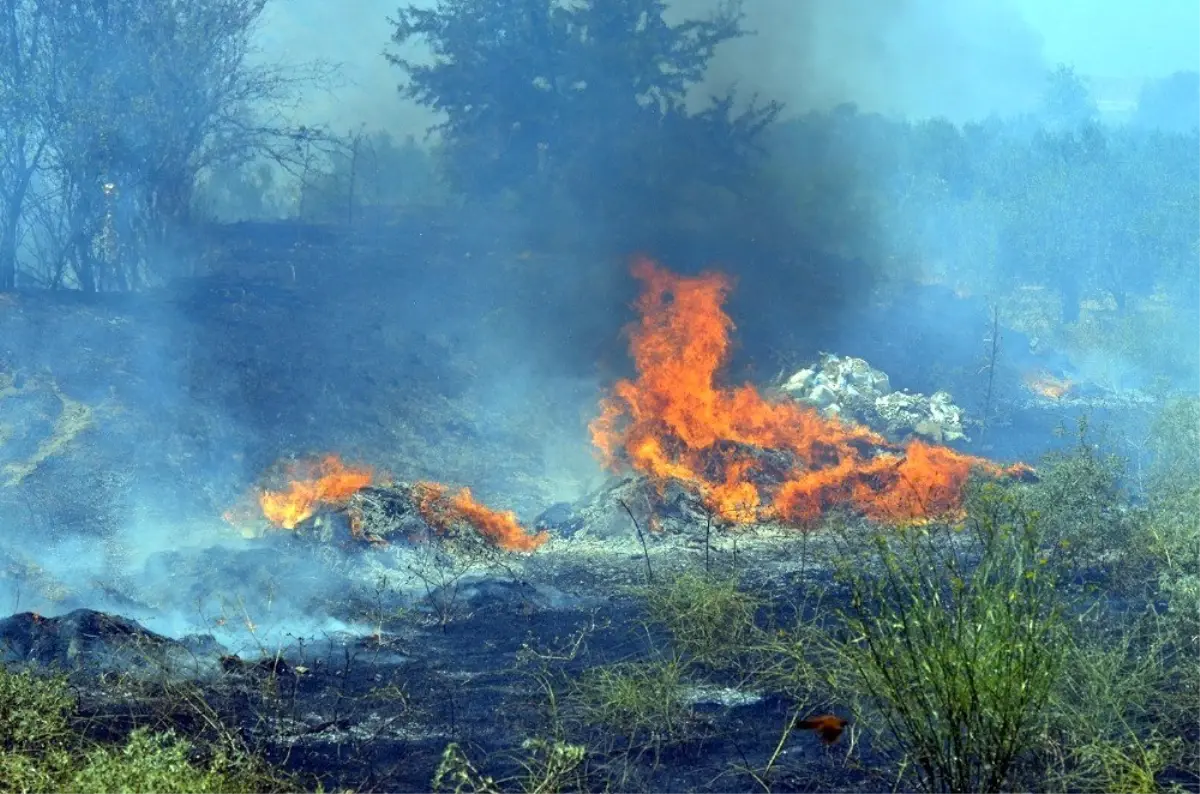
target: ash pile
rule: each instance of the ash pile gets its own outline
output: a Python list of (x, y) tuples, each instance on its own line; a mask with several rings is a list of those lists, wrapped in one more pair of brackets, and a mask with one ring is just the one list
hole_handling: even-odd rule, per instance
[(817, 364), (794, 373), (781, 386), (782, 391), (798, 401), (816, 408), (828, 417), (835, 417), (863, 424), (900, 442), (914, 436), (937, 443), (967, 440), (964, 430), (964, 413), (947, 391), (938, 391), (931, 395), (916, 394), (892, 389), (888, 375), (862, 359), (825, 353)]

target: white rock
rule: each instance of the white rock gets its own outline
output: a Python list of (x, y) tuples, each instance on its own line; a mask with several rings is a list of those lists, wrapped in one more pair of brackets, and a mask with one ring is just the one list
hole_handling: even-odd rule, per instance
[(819, 407), (824, 408), (836, 402), (838, 396), (835, 390), (824, 384), (817, 384), (806, 397), (807, 401)]
[(810, 368), (806, 368), (795, 373), (783, 384), (782, 389), (786, 392), (790, 393), (805, 392), (807, 391), (813, 378), (816, 374), (814, 369)]

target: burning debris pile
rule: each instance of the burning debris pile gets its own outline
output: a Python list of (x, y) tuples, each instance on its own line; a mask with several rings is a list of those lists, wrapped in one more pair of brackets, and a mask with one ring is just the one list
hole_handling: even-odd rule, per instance
[(631, 348), (638, 374), (636, 379), (619, 381), (590, 429), (607, 465), (614, 470), (629, 468), (653, 480), (662, 494), (668, 484), (679, 483), (696, 493), (719, 518), (736, 523), (771, 521), (795, 525), (809, 525), (831, 508), (848, 507), (874, 520), (906, 522), (956, 514), (961, 508), (963, 487), (974, 468), (995, 475), (1021, 476), (1029, 471), (1025, 466), (1004, 467), (914, 438), (901, 448), (879, 433), (794, 401), (768, 401), (751, 385), (728, 387), (718, 384), (718, 374), (729, 356), (731, 321), (721, 308), (731, 286), (726, 278), (714, 272), (695, 277), (676, 276), (643, 259), (634, 265), (634, 273), (646, 286), (636, 306), (642, 318), (631, 330)]
[(828, 417), (849, 419), (879, 430), (890, 438), (903, 440), (915, 435), (937, 443), (965, 439), (962, 409), (953, 403), (951, 395), (943, 390), (929, 396), (892, 390), (888, 375), (872, 367), (864, 359), (824, 354), (818, 366), (802, 369), (791, 376), (781, 387), (783, 391), (800, 401), (816, 408)]
[(876, 521), (908, 522), (955, 515), (961, 510), (963, 486), (974, 469), (996, 476), (1020, 476), (1030, 471), (1022, 465), (1006, 467), (929, 442), (962, 438), (962, 413), (944, 392), (927, 397), (892, 391), (887, 376), (860, 359), (825, 356), (820, 367), (796, 373), (783, 389), (798, 399), (768, 400), (752, 386), (726, 387), (718, 379), (728, 357), (732, 322), (721, 308), (731, 286), (722, 275), (676, 276), (643, 259), (633, 269), (645, 288), (636, 306), (642, 319), (632, 330), (632, 351), (638, 378), (618, 382), (590, 427), (593, 441), (610, 470), (632, 470), (637, 476), (618, 489), (624, 496), (605, 499), (602, 494), (542, 515), (535, 534), (522, 527), (513, 512), (497, 512), (477, 502), (467, 488), (454, 492), (440, 483), (396, 483), (368, 469), (348, 466), (335, 456), (288, 466), (273, 474), (274, 483), (258, 491), (249, 513), (233, 511), (226, 518), (245, 527), (250, 514), (263, 528), (288, 530), (326, 542), (381, 545), (455, 536), (465, 529), (499, 550), (529, 552), (543, 545), (550, 530), (567, 537), (584, 528), (592, 536), (611, 536), (628, 519), (654, 529), (674, 515), (686, 523), (705, 515), (740, 524), (770, 522), (799, 526), (811, 524), (832, 508), (848, 508)]
[(447, 486), (434, 482), (400, 483), (378, 476), (369, 468), (348, 466), (333, 454), (318, 460), (288, 464), (281, 472), (287, 482), (279, 489), (266, 488), (258, 492), (256, 502), (262, 518), (255, 517), (245, 506), (225, 513), (228, 522), (253, 529), (255, 523), (265, 522), (268, 528), (289, 530), (324, 541), (357, 542), (385, 545), (401, 537), (409, 542), (438, 537), (452, 537), (468, 530), (491, 545), (506, 551), (530, 552), (546, 542), (546, 533), (531, 534), (522, 527), (512, 511), (496, 511), (477, 502), (468, 487), (452, 492)]

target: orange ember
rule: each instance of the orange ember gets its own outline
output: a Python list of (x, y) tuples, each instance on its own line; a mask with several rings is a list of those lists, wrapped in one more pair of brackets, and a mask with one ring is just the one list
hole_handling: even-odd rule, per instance
[(450, 531), (455, 523), (464, 522), (474, 528), (481, 536), (507, 551), (532, 551), (542, 545), (547, 539), (546, 533), (530, 534), (519, 525), (514, 511), (495, 511), (475, 501), (469, 489), (464, 487), (453, 495), (449, 495), (447, 487), (436, 483), (422, 482), (414, 485), (414, 499), (423, 519), (436, 530), (442, 532)]
[(275, 525), (287, 529), (294, 529), (299, 523), (312, 516), (318, 507), (343, 505), (357, 492), (372, 482), (373, 474), (369, 469), (346, 467), (336, 455), (329, 455), (319, 461), (294, 466), (291, 475), (291, 480), (285, 490), (278, 491), (264, 490), (259, 495), (259, 502), (264, 516)]
[(1026, 387), (1045, 398), (1055, 400), (1059, 400), (1073, 390), (1075, 384), (1067, 379), (1057, 378), (1044, 372), (1027, 375), (1024, 380)]
[(631, 351), (638, 373), (637, 379), (619, 381), (590, 427), (594, 443), (610, 469), (628, 466), (655, 479), (660, 488), (673, 479), (696, 490), (716, 515), (739, 524), (771, 519), (801, 525), (813, 522), (828, 508), (844, 504), (880, 521), (913, 521), (955, 514), (961, 510), (963, 486), (975, 466), (997, 475), (1005, 471), (991, 462), (915, 440), (902, 449), (869, 429), (824, 417), (813, 408), (789, 401), (768, 401), (749, 384), (731, 388), (718, 385), (718, 373), (729, 358), (731, 321), (721, 308), (732, 286), (723, 275), (677, 276), (644, 259), (635, 262), (633, 273), (645, 285), (636, 307), (642, 319), (631, 328)]

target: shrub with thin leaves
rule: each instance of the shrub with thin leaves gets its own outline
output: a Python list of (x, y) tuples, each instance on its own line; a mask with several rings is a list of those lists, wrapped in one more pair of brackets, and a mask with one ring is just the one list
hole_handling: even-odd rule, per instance
[(939, 792), (990, 792), (1005, 789), (1016, 762), (1037, 735), (1040, 717), (1062, 663), (1062, 613), (1053, 578), (1047, 574), (1037, 514), (1026, 509), (1012, 490), (988, 483), (974, 490), (966, 523), (959, 528), (931, 525), (880, 530), (867, 559), (845, 564), (838, 575), (850, 590), (850, 605), (841, 615), (844, 633), (834, 662), (844, 670), (844, 683), (865, 700), (912, 767), (921, 789)]
[(527, 754), (517, 760), (525, 773), (515, 779), (498, 781), (480, 771), (457, 743), (450, 743), (445, 749), (431, 785), (433, 791), (452, 791), (456, 794), (497, 794), (514, 786), (527, 794), (554, 794), (558, 792), (586, 790), (584, 767), (588, 755), (586, 746), (555, 740), (533, 738), (524, 741), (521, 748)]
[(594, 667), (584, 671), (575, 685), (572, 699), (577, 706), (583, 722), (603, 729), (612, 736), (622, 737), (632, 743), (645, 742), (654, 746), (683, 739), (691, 726), (691, 713), (686, 701), (686, 666), (676, 658), (640, 663), (632, 662)]
[(65, 678), (58, 676), (40, 676), (28, 670), (13, 672), (0, 667), (0, 747), (7, 751), (44, 750), (63, 745), (71, 736), (69, 717), (75, 707), (75, 699)]
[(97, 748), (88, 753), (80, 766), (68, 774), (65, 789), (75, 791), (187, 793), (232, 792), (278, 790), (278, 784), (256, 770), (253, 763), (219, 753), (205, 764), (195, 763), (191, 757), (192, 748), (189, 743), (169, 732), (156, 734), (137, 729), (130, 737), (126, 745), (119, 749)]
[(46, 792), (65, 791), (140, 792), (204, 792), (281, 791), (292, 783), (249, 755), (219, 749), (205, 761), (196, 758), (190, 743), (170, 733), (155, 734), (142, 729), (134, 731), (123, 745), (98, 744), (89, 741), (71, 727), (77, 703), (65, 678), (58, 676), (43, 676), (29, 671), (13, 672), (0, 667), (0, 791)]
[(762, 602), (760, 597), (739, 588), (736, 579), (688, 572), (645, 590), (646, 605), (651, 620), (664, 626), (670, 631), (673, 645), (693, 661), (717, 669), (725, 669), (745, 661), (760, 633), (755, 624), (755, 615)]
[(1065, 582), (1072, 582), (1082, 575), (1093, 577), (1100, 573), (1136, 576), (1138, 572), (1119, 564), (1122, 551), (1127, 548), (1136, 528), (1137, 515), (1128, 509), (1128, 497), (1122, 486), (1126, 465), (1121, 458), (1104, 450), (1085, 417), (1081, 418), (1076, 431), (1076, 443), (1069, 448), (1046, 455), (1038, 465), (1039, 482), (1025, 490), (1025, 500), (1030, 509), (1039, 512), (1041, 533), (1047, 547), (1054, 549), (1055, 572)]

